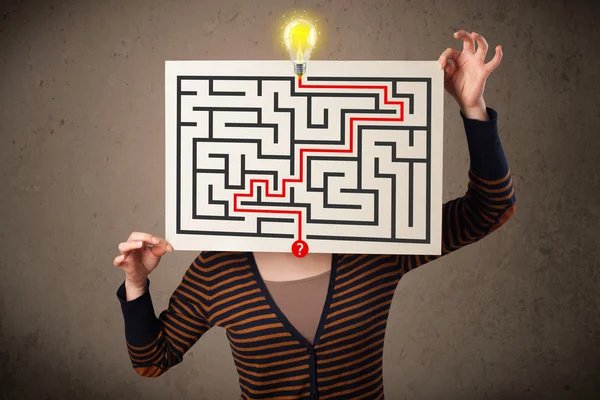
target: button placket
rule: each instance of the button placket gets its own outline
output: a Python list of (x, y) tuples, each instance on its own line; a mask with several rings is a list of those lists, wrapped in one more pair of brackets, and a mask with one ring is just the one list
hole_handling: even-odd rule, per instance
[(316, 370), (315, 351), (312, 347), (308, 346), (307, 345), (307, 350), (309, 354), (309, 360), (311, 372), (311, 388), (310, 399), (317, 399), (316, 384), (317, 386), (316, 374)]

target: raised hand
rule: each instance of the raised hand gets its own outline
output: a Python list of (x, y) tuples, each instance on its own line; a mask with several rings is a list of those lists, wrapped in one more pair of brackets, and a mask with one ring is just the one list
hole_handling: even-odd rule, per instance
[(125, 272), (127, 285), (138, 287), (145, 287), (147, 277), (158, 264), (162, 256), (168, 252), (173, 251), (173, 247), (163, 239), (152, 235), (148, 233), (136, 232), (132, 232), (127, 241), (121, 243), (117, 246), (121, 254), (114, 259), (113, 264), (121, 269)]
[[(469, 33), (463, 30), (454, 33), (454, 38), (463, 40), (463, 51), (459, 52), (452, 48), (446, 49), (441, 55), (438, 61), (440, 65), (444, 70), (444, 85), (447, 92), (455, 99), (466, 116), (478, 116), (486, 107), (483, 98), (483, 94), (486, 81), (491, 72), (497, 68), (502, 58), (502, 49), (500, 45), (495, 47), (495, 55), (489, 63), (485, 64), (485, 58), (488, 51), (488, 44), (484, 37), (475, 32)], [(474, 49), (477, 42), (478, 48)]]

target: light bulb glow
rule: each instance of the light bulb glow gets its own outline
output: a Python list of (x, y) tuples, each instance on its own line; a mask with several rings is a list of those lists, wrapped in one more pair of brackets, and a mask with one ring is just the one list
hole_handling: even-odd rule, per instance
[(317, 31), (314, 25), (306, 19), (297, 19), (290, 22), (285, 28), (283, 36), (284, 43), (289, 52), (290, 58), (296, 68), (296, 72), (300, 75), (302, 75), (305, 69), (305, 65), (309, 60), (313, 49), (316, 43), (317, 35)]

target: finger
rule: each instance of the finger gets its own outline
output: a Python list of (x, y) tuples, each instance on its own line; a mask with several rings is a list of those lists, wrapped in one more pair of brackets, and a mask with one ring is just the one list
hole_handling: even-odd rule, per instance
[(479, 34), (475, 32), (472, 32), (472, 36), (475, 40), (477, 42), (478, 46), (476, 53), (477, 56), (481, 58), (483, 62), (488, 51), (488, 44), (485, 38)]
[(148, 248), (151, 253), (155, 256), (157, 257), (161, 257), (165, 255), (168, 251), (168, 250), (162, 247), (154, 246)]
[(122, 254), (118, 256), (113, 260), (113, 264), (118, 267), (122, 266), (123, 263), (125, 259), (125, 256)]
[(475, 47), (473, 38), (470, 34), (463, 30), (460, 30), (454, 34), (454, 37), (458, 39), (462, 39), (463, 41), (463, 52), (465, 52), (468, 54), (474, 54), (474, 47)]
[(132, 250), (143, 248), (144, 242), (140, 240), (131, 240), (129, 241), (120, 243), (118, 246), (119, 251), (123, 254)]
[(449, 61), (444, 68), (444, 83), (450, 81), (452, 77), (453, 77), (456, 70), (455, 64), (454, 64), (453, 60)]
[(132, 232), (128, 239), (128, 241), (133, 240), (140, 240), (145, 241), (149, 243), (154, 243), (153, 238), (154, 236), (148, 233), (140, 232)]
[(460, 54), (458, 51), (452, 48), (447, 48), (440, 56), (438, 60), (439, 63), (441, 68), (445, 68), (447, 65), (449, 60), (452, 59), (456, 60), (459, 58)]
[(495, 50), (496, 50), (495, 56), (494, 57), (489, 63), (485, 64), (484, 68), (488, 74), (495, 70), (499, 65), (501, 61), (503, 55), (502, 48), (501, 46), (497, 46)]
[(165, 249), (165, 251), (173, 251), (173, 247), (165, 240), (159, 237), (152, 235), (148, 233), (138, 232), (132, 232), (128, 240), (141, 240), (149, 244), (161, 247)]

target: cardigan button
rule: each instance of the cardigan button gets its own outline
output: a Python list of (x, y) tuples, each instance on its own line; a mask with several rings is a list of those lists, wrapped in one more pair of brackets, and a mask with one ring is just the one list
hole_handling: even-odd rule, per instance
[(315, 399), (317, 398), (317, 394), (315, 392), (311, 392), (310, 397), (311, 399)]

